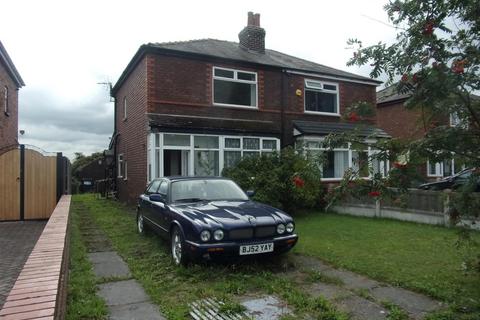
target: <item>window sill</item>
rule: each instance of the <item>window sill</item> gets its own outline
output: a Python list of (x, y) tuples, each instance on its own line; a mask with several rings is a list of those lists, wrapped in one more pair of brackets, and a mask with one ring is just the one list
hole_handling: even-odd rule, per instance
[(306, 114), (319, 115), (326, 116), (339, 117), (342, 116), (338, 113), (319, 112), (313, 111), (304, 110), (305, 115)]
[(256, 106), (249, 106), (239, 105), (229, 104), (213, 103), (213, 106), (218, 107), (236, 108), (243, 109), (258, 110), (258, 107)]

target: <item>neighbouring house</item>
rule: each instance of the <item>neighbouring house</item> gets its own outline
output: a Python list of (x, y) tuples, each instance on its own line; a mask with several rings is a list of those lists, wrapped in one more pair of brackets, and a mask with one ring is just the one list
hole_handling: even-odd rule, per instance
[(0, 42), (0, 107), (1, 111), (0, 116), (0, 149), (19, 144), (18, 143), (18, 90), (25, 85), (21, 77), (1, 41)]
[[(115, 118), (114, 131), (108, 152), (114, 159), (116, 188), (120, 200), (134, 201), (143, 190), (148, 182), (157, 177), (175, 175), (221, 175), (223, 168), (232, 166), (243, 157), (272, 152), (286, 146), (301, 142), (310, 149), (322, 151), (322, 140), (328, 133), (352, 130), (353, 124), (340, 121), (348, 105), (361, 101), (375, 105), (377, 81), (265, 48), (265, 31), (260, 25), (260, 15), (249, 12), (247, 25), (239, 34), (239, 43), (210, 39), (163, 43), (150, 43), (141, 46), (128, 65), (111, 91), (115, 101)], [(327, 152), (329, 161), (323, 168), (324, 180), (337, 181), (341, 179), (345, 170), (356, 165), (365, 153), (352, 151), (348, 146)], [(373, 128), (364, 130), (366, 136), (375, 133), (383, 137), (387, 136), (384, 131)], [(386, 171), (386, 165), (382, 164), (376, 169)], [(375, 151), (367, 147), (365, 154)]]
[[(411, 94), (407, 92), (402, 93), (398, 92), (396, 83), (377, 92), (377, 106), (376, 113), (377, 127), (382, 129), (394, 138), (413, 139), (419, 139), (423, 137), (432, 125), (431, 121), (422, 115), (422, 111), (418, 109), (407, 109), (405, 106), (406, 101), (410, 98)], [(465, 168), (462, 164), (455, 163), (455, 158), (453, 155), (451, 159), (446, 159), (442, 162), (433, 162), (427, 161), (427, 163), (418, 167), (418, 173), (426, 180), (436, 180), (457, 173)], [(451, 113), (450, 117), (442, 117), (440, 116), (435, 118), (436, 125), (445, 125), (456, 126), (460, 125), (458, 117)]]
[(95, 190), (95, 181), (102, 180), (106, 178), (107, 170), (107, 166), (106, 161), (102, 158), (98, 158), (100, 159), (95, 159), (81, 167), (77, 169), (75, 174), (80, 184), (79, 187), (79, 192), (82, 193), (87, 192), (91, 192)]

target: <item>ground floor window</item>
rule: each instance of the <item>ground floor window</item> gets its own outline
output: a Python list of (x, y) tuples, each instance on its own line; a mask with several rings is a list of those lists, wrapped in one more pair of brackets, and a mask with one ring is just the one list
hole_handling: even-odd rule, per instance
[(457, 162), (454, 156), (453, 158), (444, 160), (440, 162), (427, 161), (427, 176), (432, 177), (447, 177), (455, 174), (466, 168), (457, 158)]
[(389, 170), (389, 162), (374, 157), (379, 152), (366, 144), (361, 146), (357, 145), (348, 144), (336, 148), (332, 150), (323, 147), (323, 138), (303, 138), (296, 141), (303, 145), (307, 152), (315, 154), (322, 154), (324, 162), (322, 164), (322, 180), (327, 181), (337, 181), (343, 178), (345, 171), (350, 168), (362, 178), (370, 178), (376, 174), (387, 175)]
[(117, 176), (118, 178), (122, 178), (125, 180), (127, 180), (127, 162), (124, 158), (124, 155), (122, 154), (118, 154), (117, 159), (117, 169), (118, 171)]
[(208, 135), (201, 135), (177, 133), (151, 133), (148, 138), (147, 159), (147, 163), (148, 177), (149, 181), (157, 177), (181, 175), (182, 176), (192, 175), (199, 176), (216, 176), (221, 175), (222, 169), (233, 166), (244, 157), (251, 156), (256, 156), (273, 152), (280, 147), (280, 140), (276, 138), (266, 137), (240, 136)]

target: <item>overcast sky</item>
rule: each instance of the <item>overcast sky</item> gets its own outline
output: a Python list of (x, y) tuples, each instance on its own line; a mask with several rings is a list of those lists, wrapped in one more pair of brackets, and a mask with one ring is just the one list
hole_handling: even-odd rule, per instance
[(142, 1), (91, 1), (7, 0), (2, 2), (2, 17), (0, 21), (0, 38), (26, 84), (20, 91), (19, 100), (20, 109), (19, 129), (26, 130), (19, 142), (35, 145), (47, 151), (62, 152), (72, 159), (74, 152), (90, 153), (106, 149), (113, 130), (113, 105), (110, 101), (107, 88), (96, 83), (110, 81), (114, 84), (140, 45), (149, 42), (162, 42), (209, 38), (238, 41), (238, 33), (246, 24), (248, 10), (261, 14), (261, 25), (266, 31), (266, 47), (302, 58), (340, 69), (368, 76), (369, 68), (346, 67), (346, 62), (354, 52), (345, 45), (348, 38), (360, 38), (366, 45), (394, 39), (395, 30), (382, 23), (389, 23), (382, 7), (388, 0), (284, 1), (225, 1)]

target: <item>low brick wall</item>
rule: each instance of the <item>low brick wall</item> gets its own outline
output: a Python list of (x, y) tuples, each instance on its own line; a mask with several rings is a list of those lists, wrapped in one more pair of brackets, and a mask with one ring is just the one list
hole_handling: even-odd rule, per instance
[(0, 310), (0, 320), (45, 319), (64, 319), (66, 306), (66, 294), (68, 274), (68, 244), (69, 240), (68, 231), (69, 212), (71, 196), (66, 195), (61, 197), (49, 220), (8, 296), (2, 310)]

